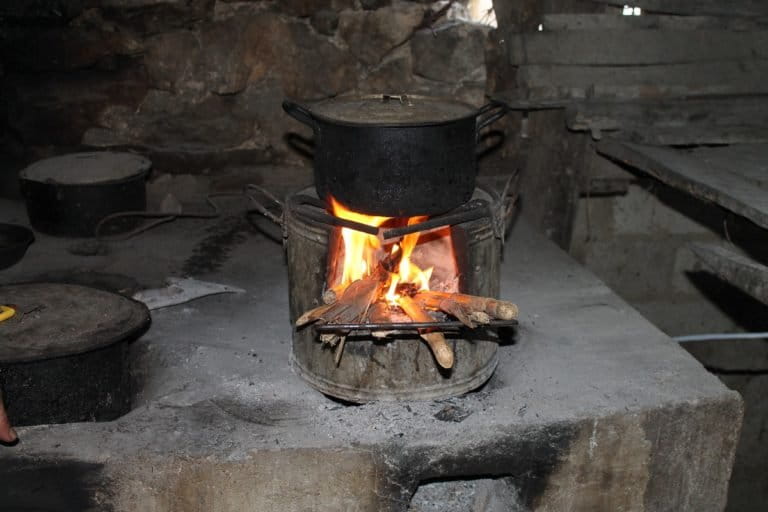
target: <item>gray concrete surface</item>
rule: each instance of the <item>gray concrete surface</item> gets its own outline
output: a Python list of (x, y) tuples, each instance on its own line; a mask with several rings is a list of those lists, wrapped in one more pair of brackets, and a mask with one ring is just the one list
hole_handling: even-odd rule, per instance
[[(0, 273), (2, 283), (29, 280), (45, 274), (127, 275), (127, 283), (156, 286), (167, 275), (187, 275), (245, 287), (247, 294), (214, 296), (153, 313), (153, 327), (132, 346), (136, 389), (133, 411), (115, 422), (20, 427), (21, 444), (0, 450), (0, 502), (17, 509), (75, 510), (270, 511), (405, 511), (419, 482), (438, 479), (504, 476), (517, 487), (522, 507), (538, 510), (722, 510), (742, 416), (741, 400), (592, 275), (521, 222), (507, 241), (502, 274), (502, 296), (519, 304), (522, 315), (515, 343), (500, 347), (500, 366), (491, 381), (477, 392), (451, 400), (347, 406), (322, 396), (292, 373), (289, 363), (291, 329), (288, 320), (286, 275), (281, 248), (235, 216), (214, 221), (177, 221), (125, 242), (110, 244), (105, 255), (77, 256), (67, 251), (73, 242), (40, 235), (21, 264)], [(444, 422), (434, 416), (448, 405), (469, 413), (462, 422)], [(25, 222), (19, 203), (1, 202), (3, 218)]]

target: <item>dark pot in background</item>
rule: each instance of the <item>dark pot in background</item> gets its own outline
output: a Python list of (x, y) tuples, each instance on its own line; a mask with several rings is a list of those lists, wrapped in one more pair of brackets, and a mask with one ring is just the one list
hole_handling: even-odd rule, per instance
[[(145, 158), (131, 153), (93, 152), (66, 155), (47, 159), (35, 163), (20, 172), (20, 186), (25, 199), (30, 222), (36, 230), (56, 236), (92, 237), (99, 222), (112, 213), (131, 211), (144, 211), (146, 207), (145, 179), (151, 167), (151, 162)], [(109, 225), (111, 234), (133, 228), (133, 222), (116, 222)]]
[(315, 140), (314, 163), (315, 184), (318, 194), (327, 201), (331, 195), (347, 207), (362, 213), (401, 217), (442, 213), (457, 207), (469, 200), (474, 190), (477, 168), (475, 149), (479, 131), (507, 113), (505, 104), (492, 102), (479, 109), (457, 101), (417, 96), (366, 95), (340, 97), (306, 106), (287, 100), (282, 105), (288, 114), (313, 128)]

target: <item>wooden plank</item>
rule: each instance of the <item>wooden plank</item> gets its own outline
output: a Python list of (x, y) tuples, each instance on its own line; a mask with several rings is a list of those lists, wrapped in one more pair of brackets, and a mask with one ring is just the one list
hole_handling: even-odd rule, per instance
[[(768, 189), (756, 185), (753, 180), (743, 177), (751, 175), (751, 171), (735, 166), (729, 161), (711, 161), (706, 161), (696, 156), (695, 151), (689, 151), (643, 145), (612, 139), (604, 139), (597, 144), (597, 152), (620, 161), (645, 172), (672, 186), (705, 200), (710, 201), (747, 218), (762, 227), (768, 229)], [(764, 159), (768, 159), (768, 145), (750, 146), (750, 153), (761, 153)], [(722, 160), (727, 160), (728, 155), (738, 154), (740, 146), (729, 146)]]
[[(768, 3), (763, 0), (731, 0), (727, 1), (717, 0), (633, 0), (630, 5), (639, 7), (645, 12), (685, 15), (708, 15), (734, 17), (768, 16)], [(627, 3), (623, 0), (591, 0), (595, 3), (623, 7)]]
[(739, 62), (727, 61), (707, 63), (643, 66), (576, 66), (534, 65), (520, 66), (517, 77), (518, 87), (527, 91), (527, 100), (578, 99), (610, 99), (614, 100), (643, 99), (659, 99), (667, 97), (696, 97), (714, 95), (768, 94), (768, 61), (747, 61)]
[(533, 101), (525, 99), (519, 99), (517, 96), (520, 91), (514, 90), (500, 90), (492, 93), (490, 96), (492, 100), (502, 102), (512, 110), (520, 110), (524, 111), (539, 110), (548, 110), (564, 108), (569, 102), (559, 99)]
[(614, 65), (634, 65), (679, 64), (699, 62), (764, 59), (768, 58), (768, 30), (759, 30), (738, 32), (718, 29), (702, 30), (647, 30), (598, 29), (588, 30), (553, 32), (545, 31), (521, 34), (507, 34), (510, 61), (513, 65), (534, 64), (593, 65), (597, 66)]
[(738, 146), (720, 147), (705, 147), (692, 149), (692, 154), (699, 160), (712, 167), (738, 170), (738, 174), (747, 181), (768, 191), (768, 151), (765, 145), (759, 144), (747, 144)]
[(614, 138), (651, 145), (672, 146), (680, 146), (706, 144), (735, 144), (768, 143), (768, 127), (736, 126), (723, 126), (717, 125), (709, 127), (700, 125), (688, 127), (665, 127), (627, 126), (623, 129), (610, 135)]
[(594, 128), (606, 130), (619, 129), (626, 125), (666, 127), (684, 127), (699, 123), (728, 126), (736, 125), (755, 126), (768, 126), (768, 95), (766, 96), (743, 96), (688, 99), (670, 99), (655, 101), (618, 102), (600, 101), (588, 101), (572, 104), (566, 110), (566, 120), (568, 127), (574, 130), (584, 130)]
[(724, 144), (768, 142), (768, 96), (741, 96), (698, 99), (623, 102), (587, 101), (570, 103), (566, 110), (566, 123), (569, 129), (576, 131), (607, 132), (621, 132), (615, 138), (658, 145), (711, 144)]
[(690, 246), (692, 251), (703, 264), (719, 277), (750, 295), (764, 304), (768, 305), (768, 267), (761, 264), (743, 255), (723, 247), (707, 244), (695, 243)]
[(679, 30), (722, 29), (737, 31), (752, 30), (768, 27), (768, 18), (729, 18), (713, 16), (686, 16), (658, 15), (624, 16), (620, 14), (558, 14), (544, 14), (541, 23), (545, 32), (580, 30), (643, 30), (656, 29)]

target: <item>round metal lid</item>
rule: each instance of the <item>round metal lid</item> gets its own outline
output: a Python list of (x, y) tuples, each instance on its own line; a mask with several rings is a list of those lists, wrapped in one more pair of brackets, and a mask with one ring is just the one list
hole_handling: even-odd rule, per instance
[(20, 172), (20, 178), (33, 181), (63, 185), (75, 185), (100, 184), (118, 181), (145, 174), (151, 168), (151, 162), (142, 156), (130, 153), (129, 152), (91, 152), (77, 153), (54, 157), (38, 161)]
[(380, 95), (342, 96), (321, 101), (310, 105), (309, 109), (313, 115), (335, 122), (376, 125), (435, 124), (453, 121), (473, 116), (477, 113), (477, 109), (471, 105), (458, 101), (446, 99), (415, 95)]
[(144, 304), (113, 293), (77, 285), (44, 283), (0, 286), (0, 304), (11, 306), (16, 310), (16, 315), (0, 323), (0, 363), (11, 363), (35, 361), (87, 352), (125, 339), (142, 331), (147, 327), (150, 321), (149, 312)]

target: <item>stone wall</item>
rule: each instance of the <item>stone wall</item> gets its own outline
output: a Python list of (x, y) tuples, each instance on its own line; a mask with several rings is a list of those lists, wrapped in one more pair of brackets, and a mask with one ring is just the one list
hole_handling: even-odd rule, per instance
[(489, 28), (444, 16), (428, 29), (423, 29), (440, 3), (378, 0), (75, 0), (38, 0), (26, 2), (4, 2), (0, 9), (0, 150), (4, 156), (0, 170), (9, 184), (19, 168), (40, 157), (88, 148), (132, 148), (148, 155), (159, 171), (180, 173), (218, 170), (230, 166), (272, 163), (307, 165), (308, 161), (290, 146), (285, 134), (292, 132), (307, 135), (307, 129), (281, 112), (282, 98), (317, 99), (352, 92), (418, 93), (456, 97), (478, 105), (483, 102), (486, 80), (485, 56)]

